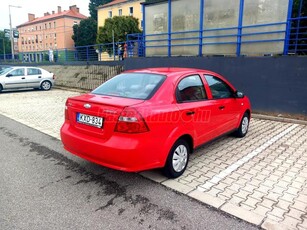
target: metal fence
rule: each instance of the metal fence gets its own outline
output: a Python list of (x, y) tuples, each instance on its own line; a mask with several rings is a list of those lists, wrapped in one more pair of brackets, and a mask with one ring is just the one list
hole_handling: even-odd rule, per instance
[(246, 56), (281, 55), (296, 54), (301, 55), (306, 53), (307, 47), (305, 46), (307, 34), (307, 0), (276, 0), (272, 1), (240, 0), (233, 0), (229, 5), (227, 1), (217, 0), (192, 0), (188, 2), (183, 0), (167, 0), (163, 1), (150, 3), (143, 6), (144, 18), (144, 47), (146, 56), (195, 56), (226, 55)]

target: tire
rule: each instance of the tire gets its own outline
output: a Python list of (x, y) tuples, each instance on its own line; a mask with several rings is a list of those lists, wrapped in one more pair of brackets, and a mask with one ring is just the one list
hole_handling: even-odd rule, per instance
[(243, 137), (247, 134), (249, 126), (250, 117), (248, 113), (246, 112), (245, 112), (240, 123), (240, 124), (239, 128), (234, 132), (236, 133), (234, 133), (236, 137), (242, 138)]
[(1, 84), (0, 85), (0, 94), (2, 92), (3, 88)]
[(41, 84), (40, 88), (43, 90), (48, 91), (46, 90), (50, 90), (52, 85), (51, 84), (49, 81), (43, 81)]
[(170, 151), (165, 165), (163, 169), (163, 172), (166, 177), (171, 178), (176, 178), (182, 175), (186, 169), (189, 160), (190, 148), (188, 144), (185, 140), (181, 139), (179, 139), (173, 146)]

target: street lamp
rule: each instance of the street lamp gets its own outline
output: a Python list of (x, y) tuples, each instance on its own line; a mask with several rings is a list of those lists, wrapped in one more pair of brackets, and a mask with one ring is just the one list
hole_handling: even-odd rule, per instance
[(10, 30), (11, 46), (12, 60), (14, 60), (14, 40), (12, 28), (11, 14), (10, 9), (11, 7), (20, 8), (22, 7), (20, 6), (9, 5), (9, 14)]

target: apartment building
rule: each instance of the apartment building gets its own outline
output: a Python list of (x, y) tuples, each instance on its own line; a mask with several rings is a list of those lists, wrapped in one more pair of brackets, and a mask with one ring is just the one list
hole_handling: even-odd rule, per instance
[(139, 19), (140, 25), (140, 29), (142, 29), (142, 23), (143, 18), (142, 7), (141, 3), (145, 2), (145, 0), (115, 0), (111, 2), (103, 5), (102, 5), (97, 8), (98, 27), (100, 27), (104, 26), (105, 21), (107, 18), (111, 18), (115, 16), (132, 16), (138, 19)]
[(35, 15), (30, 13), (28, 15), (28, 22), (22, 24), (17, 27), (19, 33), (18, 46), (20, 59), (31, 62), (39, 62), (47, 59), (49, 60), (48, 56), (51, 54), (55, 56), (56, 51), (56, 56), (53, 60), (64, 58), (67, 54), (67, 52), (72, 52), (74, 49), (74, 42), (72, 39), (74, 25), (79, 23), (82, 19), (86, 19), (87, 17), (79, 12), (79, 8), (75, 5), (69, 7), (69, 10), (62, 11), (60, 5), (55, 13), (55, 11), (45, 13), (43, 17), (35, 17)]

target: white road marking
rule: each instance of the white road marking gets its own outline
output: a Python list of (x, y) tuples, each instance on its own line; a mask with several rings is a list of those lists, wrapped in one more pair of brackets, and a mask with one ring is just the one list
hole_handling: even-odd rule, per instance
[(209, 190), (214, 186), (218, 184), (220, 181), (224, 179), (233, 172), (246, 163), (254, 157), (258, 155), (281, 138), (300, 125), (294, 124), (282, 132), (272, 138), (242, 158), (228, 167), (224, 170), (218, 174), (216, 175), (208, 181), (207, 181), (202, 185), (201, 185), (197, 188), (198, 190), (203, 192)]

